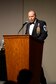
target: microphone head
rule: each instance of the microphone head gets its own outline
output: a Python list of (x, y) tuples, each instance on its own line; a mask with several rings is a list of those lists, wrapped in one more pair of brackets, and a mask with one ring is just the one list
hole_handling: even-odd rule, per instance
[(28, 23), (28, 21), (26, 21), (22, 24), (24, 25)]

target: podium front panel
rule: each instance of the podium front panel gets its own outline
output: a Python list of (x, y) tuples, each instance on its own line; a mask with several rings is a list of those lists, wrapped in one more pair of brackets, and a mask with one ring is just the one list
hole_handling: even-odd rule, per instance
[(26, 69), (24, 68), (29, 69), (31, 70), (33, 74), (33, 78), (32, 79), (31, 84), (39, 84), (40, 80), (40, 73), (41, 67), (42, 57), (43, 47), (43, 43), (36, 40), (30, 36), (28, 35), (4, 35), (4, 40), (5, 44), (4, 42), (5, 48), (5, 53), (6, 57), (5, 55), (6, 59), (7, 72), (7, 76), (8, 80), (18, 81), (17, 80), (17, 76), (19, 72), (21, 69)]
[(27, 36), (23, 36), (19, 35), (21, 36), (15, 35), (6, 35), (4, 36), (5, 46), (5, 50), (6, 60), (7, 72), (7, 76), (8, 80), (16, 80), (17, 78), (18, 73), (21, 69), (25, 68), (29, 69), (29, 37)]

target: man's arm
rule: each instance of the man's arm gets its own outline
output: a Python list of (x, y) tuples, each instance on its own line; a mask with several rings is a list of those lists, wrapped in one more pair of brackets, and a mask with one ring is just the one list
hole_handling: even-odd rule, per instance
[(43, 41), (46, 39), (48, 35), (47, 26), (45, 21), (39, 21), (40, 25), (41, 31), (39, 35), (39, 37), (37, 32), (32, 36), (38, 40)]

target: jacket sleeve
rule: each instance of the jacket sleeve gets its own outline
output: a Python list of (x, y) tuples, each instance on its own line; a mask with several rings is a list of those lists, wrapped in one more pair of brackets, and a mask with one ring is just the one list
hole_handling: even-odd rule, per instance
[(47, 31), (42, 31), (42, 33), (38, 38), (38, 40), (43, 41), (47, 38), (48, 34)]
[(40, 23), (41, 27), (41, 33), (38, 37), (37, 33), (32, 37), (36, 38), (38, 40), (43, 41), (47, 38), (48, 34), (46, 22), (45, 21), (41, 21)]

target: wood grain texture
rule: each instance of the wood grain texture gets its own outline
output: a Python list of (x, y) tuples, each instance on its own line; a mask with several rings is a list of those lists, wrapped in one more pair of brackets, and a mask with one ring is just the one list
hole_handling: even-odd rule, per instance
[(43, 47), (43, 43), (38, 41), (34, 39), (32, 39), (34, 38), (28, 35), (4, 35), (5, 49), (6, 59), (7, 73), (8, 80), (11, 80), (16, 81), (17, 80), (17, 76), (20, 70), (26, 68), (26, 69), (30, 69), (31, 70), (33, 74), (33, 78), (32, 79), (31, 84), (39, 84), (40, 80), (40, 73), (41, 67), (42, 57)]
[(5, 36), (4, 38), (5, 42), (5, 49), (6, 57), (7, 71), (7, 75), (8, 79), (13, 80), (17, 79), (17, 75), (20, 70), (24, 68), (29, 68), (29, 41), (28, 37), (24, 36), (7, 36), (9, 37)]

